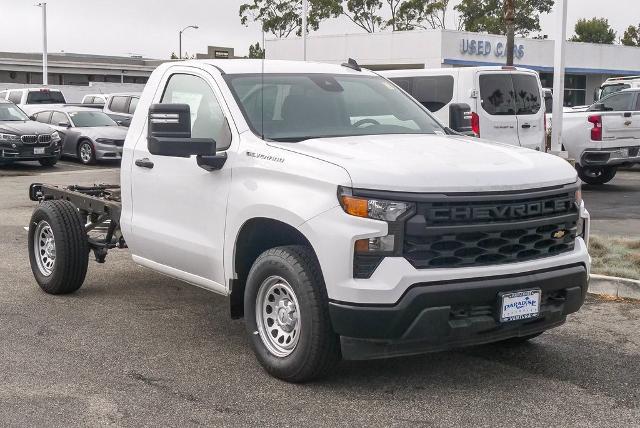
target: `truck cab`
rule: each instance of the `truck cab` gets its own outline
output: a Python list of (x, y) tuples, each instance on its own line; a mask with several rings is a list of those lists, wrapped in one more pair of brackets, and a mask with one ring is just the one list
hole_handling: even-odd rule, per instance
[[(339, 359), (366, 359), (415, 354), (489, 342), (523, 342), (561, 324), (584, 302), (590, 265), (588, 253), (589, 217), (584, 207), (575, 170), (560, 158), (520, 147), (464, 137), (443, 127), (425, 108), (390, 81), (351, 62), (342, 66), (307, 62), (248, 60), (220, 61), (208, 60), (164, 63), (153, 72), (143, 92), (125, 140), (120, 185), (60, 187), (35, 183), (30, 190), (31, 199), (41, 202), (30, 221), (29, 250), (32, 269), (40, 288), (51, 294), (71, 293), (83, 285), (89, 250), (103, 263), (108, 251), (128, 247), (135, 263), (227, 297), (232, 318), (244, 318), (248, 340), (259, 362), (272, 375), (291, 382), (308, 381), (329, 373)], [(86, 231), (106, 230), (102, 240)]]

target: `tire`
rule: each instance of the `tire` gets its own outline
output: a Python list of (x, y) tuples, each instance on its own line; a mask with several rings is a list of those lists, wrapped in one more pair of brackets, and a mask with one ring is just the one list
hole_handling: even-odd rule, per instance
[[(245, 320), (247, 332), (251, 346), (258, 360), (265, 370), (273, 376), (288, 382), (306, 382), (325, 376), (340, 360), (339, 338), (332, 330), (329, 314), (326, 291), (320, 267), (312, 250), (304, 246), (284, 246), (270, 249), (261, 254), (254, 263), (248, 276), (244, 298)], [(274, 316), (270, 318), (266, 311), (267, 301), (273, 301), (271, 312)], [(275, 331), (277, 335), (271, 341), (267, 335)], [(268, 300), (272, 297), (285, 296), (277, 300)], [(275, 293), (276, 288), (281, 294)]]
[(576, 168), (579, 178), (584, 182), (591, 185), (601, 185), (606, 183), (612, 180), (615, 176), (617, 172), (617, 167), (584, 167), (576, 164)]
[(517, 337), (515, 337), (500, 341), (499, 343), (506, 345), (516, 346), (517, 345), (523, 344), (539, 336), (544, 333), (544, 332), (545, 331), (525, 336)]
[(58, 158), (56, 157), (49, 157), (51, 158), (40, 159), (39, 162), (41, 166), (46, 167), (52, 167), (58, 162)]
[(28, 246), (31, 269), (38, 284), (47, 294), (66, 294), (74, 292), (82, 286), (87, 271), (89, 252), (89, 247), (86, 233), (79, 213), (73, 204), (67, 201), (57, 200), (42, 202), (32, 215), (29, 227), (28, 240)]
[(77, 152), (78, 158), (82, 164), (89, 165), (96, 163), (96, 157), (95, 150), (92, 144), (87, 140), (83, 140), (78, 144)]

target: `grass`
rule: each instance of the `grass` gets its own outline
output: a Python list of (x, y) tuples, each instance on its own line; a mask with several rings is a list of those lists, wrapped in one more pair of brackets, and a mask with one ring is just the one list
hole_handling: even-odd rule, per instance
[(589, 251), (592, 258), (592, 273), (633, 279), (640, 280), (640, 240), (635, 240), (616, 238), (610, 238), (592, 235), (590, 238)]

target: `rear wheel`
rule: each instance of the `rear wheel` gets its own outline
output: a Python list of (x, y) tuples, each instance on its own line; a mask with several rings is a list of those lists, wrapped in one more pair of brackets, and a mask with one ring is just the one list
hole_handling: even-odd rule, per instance
[(81, 162), (86, 165), (93, 164), (96, 162), (95, 151), (93, 146), (88, 140), (83, 140), (78, 147), (78, 157)]
[(271, 249), (261, 254), (253, 265), (248, 276), (244, 300), (246, 328), (251, 345), (260, 363), (271, 375), (289, 382), (305, 382), (321, 377), (327, 373), (340, 359), (338, 336), (333, 332), (329, 317), (327, 299), (320, 268), (314, 254), (307, 246), (285, 246)]
[(606, 183), (612, 180), (615, 176), (617, 171), (617, 167), (595, 166), (581, 166), (576, 163), (576, 168), (579, 178), (584, 182), (588, 184), (595, 185), (601, 185)]
[(65, 294), (74, 292), (81, 287), (87, 272), (89, 249), (86, 233), (80, 215), (72, 203), (66, 201), (57, 200), (42, 202), (33, 213), (29, 228), (28, 241), (30, 262), (32, 271), (37, 282), (44, 291), (50, 294)]
[(57, 163), (58, 159), (57, 157), (52, 157), (50, 158), (40, 159), (39, 162), (41, 166), (46, 167), (52, 167)]

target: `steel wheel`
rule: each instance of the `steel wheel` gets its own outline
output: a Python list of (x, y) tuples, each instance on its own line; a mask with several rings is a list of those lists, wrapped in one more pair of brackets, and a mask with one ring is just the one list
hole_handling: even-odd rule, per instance
[(55, 240), (52, 229), (48, 222), (43, 220), (38, 223), (33, 237), (37, 267), (43, 276), (50, 276), (53, 271), (55, 264), (56, 253)]
[(290, 284), (280, 276), (270, 276), (261, 283), (257, 296), (255, 308), (257, 328), (262, 342), (273, 355), (280, 357), (286, 357), (294, 351), (298, 342), (301, 330), (301, 324), (298, 300)]
[(79, 155), (82, 162), (86, 164), (91, 162), (93, 158), (93, 149), (90, 144), (85, 142), (81, 144), (79, 151)]

